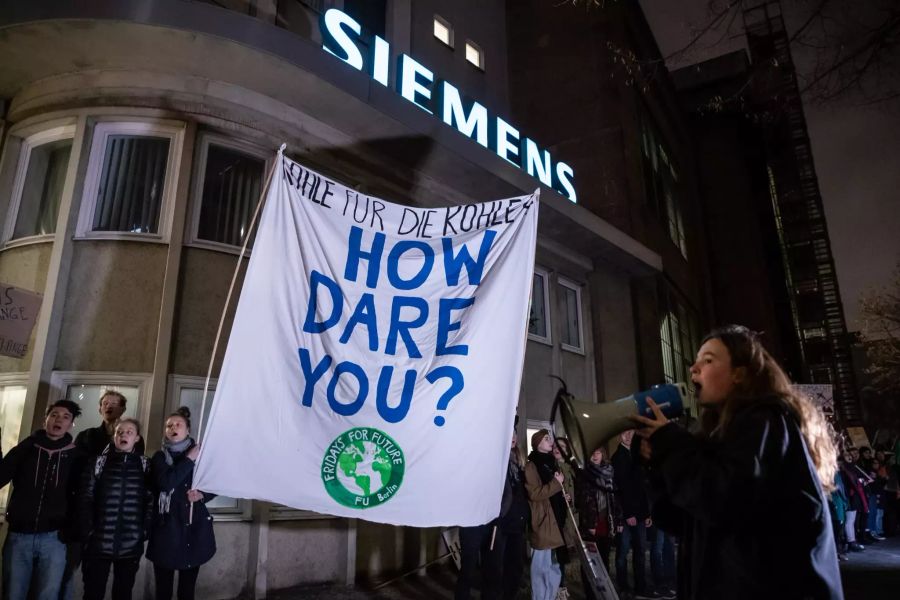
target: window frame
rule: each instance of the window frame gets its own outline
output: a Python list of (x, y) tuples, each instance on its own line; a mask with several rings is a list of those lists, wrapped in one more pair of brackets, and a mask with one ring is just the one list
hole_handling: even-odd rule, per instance
[[(472, 66), (483, 72), (485, 71), (485, 54), (481, 46), (471, 40), (467, 39), (465, 42), (465, 55), (464, 57), (467, 63)], [(476, 64), (469, 59), (469, 50), (471, 48), (476, 52), (480, 61)]]
[[(451, 49), (455, 48), (454, 30), (449, 21), (437, 14), (433, 15), (432, 36), (445, 46)], [(439, 24), (448, 30), (448, 42), (438, 36), (435, 30), (435, 24)]]
[(33, 150), (42, 145), (58, 141), (69, 139), (74, 143), (77, 125), (71, 119), (47, 124), (38, 131), (21, 136), (21, 144), (17, 154), (17, 162), (6, 222), (2, 232), (2, 242), (4, 247), (9, 247), (53, 240), (56, 233), (41, 234), (26, 236), (14, 239), (16, 224), (18, 220), (22, 197)]
[[(272, 153), (267, 151), (264, 147), (213, 132), (204, 131), (199, 134), (196, 146), (196, 160), (193, 168), (190, 206), (189, 227), (185, 241), (186, 246), (239, 255), (242, 247), (198, 238), (205, 179), (205, 172), (210, 144), (233, 150), (264, 161), (263, 186), (262, 191), (265, 191), (265, 183), (274, 163)], [(248, 247), (244, 256), (249, 256), (253, 249)]]
[[(163, 119), (109, 118), (96, 121), (92, 127), (88, 164), (82, 194), (75, 236), (78, 240), (94, 239), (139, 241), (158, 243), (168, 243), (170, 239), (178, 180), (186, 126), (185, 122)], [(97, 204), (97, 198), (108, 139), (110, 135), (126, 135), (169, 138), (169, 150), (166, 162), (166, 172), (161, 194), (158, 233), (140, 233), (120, 231), (94, 231), (92, 227)]]
[[(564, 350), (578, 354), (585, 355), (584, 345), (585, 346), (584, 336), (583, 317), (582, 285), (562, 276), (558, 276), (557, 282), (560, 287), (574, 291), (576, 295), (578, 326), (579, 346), (573, 346), (562, 341), (562, 331), (560, 331), (560, 347)], [(561, 314), (565, 308), (565, 304), (561, 303)]]
[[(544, 280), (542, 302), (543, 302), (546, 327), (546, 336), (540, 336), (530, 332), (530, 325), (526, 324), (528, 333), (527, 338), (529, 340), (552, 346), (552, 323), (550, 297), (549, 289), (550, 287), (550, 274), (548, 270), (535, 266), (533, 270), (532, 287), (533, 291), (533, 278), (538, 275)], [(531, 303), (534, 303), (534, 299), (532, 294)], [(529, 306), (529, 317), (530, 311), (531, 304)]]
[[(173, 374), (169, 376), (166, 403), (167, 408), (166, 414), (172, 414), (179, 406), (182, 389), (203, 390), (207, 378), (200, 376), (189, 376)], [(229, 507), (208, 507), (210, 514), (214, 515), (216, 521), (252, 521), (252, 500), (240, 498), (235, 498), (237, 506), (233, 508)], [(209, 392), (213, 395), (217, 384), (217, 378), (209, 378)], [(201, 415), (191, 415), (200, 422)]]
[[(29, 373), (25, 372), (12, 372), (8, 373), (0, 373), (0, 388), (5, 387), (24, 387), (27, 393)], [(0, 497), (6, 496), (0, 504), (0, 523), (5, 522), (5, 515), (8, 504), (8, 500), (11, 491), (9, 485), (0, 491)], [(19, 426), (21, 432), (21, 418)], [(7, 453), (10, 449), (6, 449)]]

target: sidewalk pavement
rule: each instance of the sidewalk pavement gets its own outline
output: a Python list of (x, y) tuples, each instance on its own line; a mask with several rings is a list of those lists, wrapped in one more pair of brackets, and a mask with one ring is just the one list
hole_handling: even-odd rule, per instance
[[(376, 590), (361, 585), (357, 587), (333, 586), (301, 587), (274, 593), (268, 597), (272, 600), (452, 600), (457, 571), (447, 564), (428, 568), (426, 576), (411, 575)], [(897, 600), (900, 596), (900, 537), (892, 537), (884, 541), (868, 546), (864, 552), (851, 553), (849, 561), (841, 563), (841, 572), (846, 600)], [(569, 589), (573, 600), (582, 598), (579, 581), (571, 581)], [(520, 597), (527, 598), (524, 590)]]
[(866, 551), (849, 553), (849, 561), (841, 563), (841, 571), (846, 600), (895, 600), (900, 597), (900, 535), (865, 547)]

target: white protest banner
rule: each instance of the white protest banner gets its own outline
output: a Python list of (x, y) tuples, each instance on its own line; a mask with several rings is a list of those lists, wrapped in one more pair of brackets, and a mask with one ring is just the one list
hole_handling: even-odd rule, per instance
[(363, 195), (279, 155), (236, 313), (194, 481), (196, 488), (233, 497), (261, 499), (322, 513), (411, 526), (476, 525), (498, 516), (523, 365), (537, 230), (538, 194), (484, 203), (431, 209), (406, 207)]
[(14, 287), (0, 282), (0, 355), (22, 358), (26, 355), (30, 336), (37, 319), (43, 296), (38, 293)]

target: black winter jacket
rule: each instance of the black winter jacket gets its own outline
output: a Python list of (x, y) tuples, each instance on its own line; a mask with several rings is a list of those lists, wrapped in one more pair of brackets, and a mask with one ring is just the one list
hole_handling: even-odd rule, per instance
[[(641, 522), (650, 516), (650, 510), (645, 477), (643, 470), (635, 456), (638, 450), (639, 440), (636, 436), (633, 441), (632, 450), (620, 444), (611, 459), (618, 504), (623, 520), (634, 517)], [(617, 527), (625, 524), (616, 522)]]
[(839, 600), (843, 598), (835, 546), (827, 502), (798, 424), (777, 399), (751, 405), (736, 413), (721, 439), (698, 438), (673, 423), (663, 427), (651, 436), (653, 478), (660, 496), (654, 507), (654, 519), (659, 526), (680, 536), (679, 567), (679, 598), (685, 600), (716, 599)]
[(6, 518), (10, 531), (22, 533), (39, 533), (60, 530), (67, 522), (67, 511), (76, 482), (74, 464), (78, 462), (80, 454), (68, 433), (58, 440), (51, 440), (43, 430), (39, 430), (14, 447), (0, 462), (0, 488), (12, 482), (14, 487), (7, 509)]
[(153, 510), (154, 498), (149, 485), (149, 461), (135, 452), (127, 453), (116, 451), (111, 446), (99, 456), (91, 460), (83, 473), (79, 496), (79, 519), (82, 530), (82, 538), (86, 543), (85, 556), (109, 559), (138, 558), (142, 556)]
[[(173, 454), (173, 465), (167, 465), (164, 451), (159, 451), (151, 458), (151, 470), (156, 502), (154, 507), (151, 533), (146, 555), (155, 564), (165, 568), (182, 570), (197, 567), (209, 561), (216, 552), (212, 518), (204, 504), (216, 496), (204, 493), (203, 501), (194, 503), (192, 522), (190, 518), (190, 503), (187, 498), (187, 493), (192, 487), (194, 462), (181, 453)], [(172, 492), (168, 512), (160, 511), (159, 492)]]

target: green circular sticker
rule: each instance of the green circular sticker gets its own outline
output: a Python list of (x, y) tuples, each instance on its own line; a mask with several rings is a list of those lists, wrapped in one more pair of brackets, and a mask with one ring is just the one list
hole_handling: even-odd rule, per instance
[(405, 467), (404, 455), (398, 444), (384, 432), (373, 428), (362, 427), (350, 429), (338, 436), (328, 447), (322, 461), (321, 475), (326, 490), (335, 501), (346, 507), (361, 509), (371, 508), (380, 505), (394, 496), (402, 483)]

